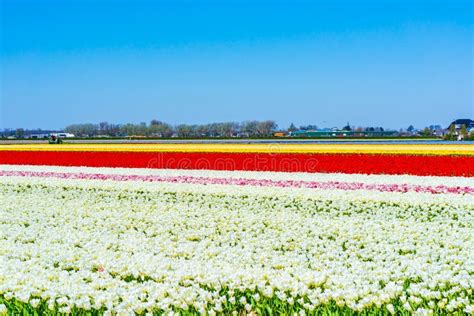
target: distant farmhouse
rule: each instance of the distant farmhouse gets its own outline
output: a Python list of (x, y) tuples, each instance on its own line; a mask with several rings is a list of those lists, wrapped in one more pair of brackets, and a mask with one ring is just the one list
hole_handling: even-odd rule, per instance
[(290, 131), (289, 136), (292, 137), (312, 137), (316, 138), (318, 137), (329, 138), (336, 137), (334, 138), (357, 137), (355, 138), (364, 137), (395, 137), (399, 136), (399, 132), (392, 130), (385, 130), (381, 127), (368, 127), (364, 129), (361, 128), (353, 129), (348, 122), (342, 129), (335, 127), (331, 128), (315, 129), (302, 129), (298, 130)]
[(74, 138), (75, 136), (74, 134), (70, 133), (61, 132), (59, 133), (51, 133), (51, 136), (55, 136), (61, 138)]
[(396, 137), (400, 134), (396, 131), (369, 130), (359, 131), (332, 129), (327, 129), (325, 130), (299, 130), (292, 132), (290, 132), (290, 136), (295, 137), (325, 137), (323, 138), (331, 137), (335, 137), (339, 138), (344, 137)]
[(16, 138), (20, 138), (39, 139), (47, 139), (51, 136), (55, 136), (61, 138), (70, 138), (75, 137), (75, 135), (70, 133), (60, 132), (52, 132), (34, 133), (26, 132), (25, 135), (24, 135), (20, 137), (16, 137)]
[(464, 125), (465, 128), (467, 133), (474, 133), (474, 120), (468, 119), (458, 119), (454, 121), (448, 126), (448, 131), (450, 130), (454, 130), (454, 134), (457, 136), (458, 140), (462, 140), (464, 136), (461, 132), (461, 131)]
[(25, 135), (25, 138), (38, 139), (46, 139), (48, 138), (50, 134), (48, 133), (37, 133), (39, 134), (35, 134)]
[(395, 137), (399, 136), (399, 132), (391, 130), (385, 130), (381, 127), (370, 127), (362, 128), (360, 127), (355, 129), (348, 123), (341, 129), (336, 127), (330, 128), (325, 128), (319, 129), (315, 126), (307, 126), (311, 128), (305, 128), (303, 127), (298, 130), (290, 131), (289, 136), (292, 137), (318, 137), (329, 138), (336, 137), (334, 138), (355, 137)]

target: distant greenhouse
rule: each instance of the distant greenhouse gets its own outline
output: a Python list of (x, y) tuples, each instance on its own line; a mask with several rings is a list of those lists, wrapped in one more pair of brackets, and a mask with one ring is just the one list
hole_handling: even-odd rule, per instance
[(348, 137), (395, 137), (400, 135), (397, 131), (358, 131), (336, 130), (319, 130), (315, 131), (301, 130), (290, 132), (290, 137), (335, 137), (339, 138)]

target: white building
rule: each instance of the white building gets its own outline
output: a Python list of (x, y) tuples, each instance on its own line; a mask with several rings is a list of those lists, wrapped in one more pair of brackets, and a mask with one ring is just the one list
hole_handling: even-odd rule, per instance
[(75, 137), (75, 135), (70, 133), (51, 133), (50, 136), (55, 136), (59, 138), (71, 138)]

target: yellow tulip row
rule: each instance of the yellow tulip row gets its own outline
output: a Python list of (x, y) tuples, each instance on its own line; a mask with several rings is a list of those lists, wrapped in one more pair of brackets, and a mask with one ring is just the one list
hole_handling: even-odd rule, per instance
[(338, 153), (357, 154), (397, 154), (420, 155), (451, 155), (474, 156), (474, 146), (463, 144), (60, 144), (56, 145), (42, 144), (15, 144), (13, 145), (0, 145), (0, 151), (70, 151), (129, 152), (200, 152), (245, 153), (272, 153), (276, 154), (281, 153), (320, 154), (334, 154)]

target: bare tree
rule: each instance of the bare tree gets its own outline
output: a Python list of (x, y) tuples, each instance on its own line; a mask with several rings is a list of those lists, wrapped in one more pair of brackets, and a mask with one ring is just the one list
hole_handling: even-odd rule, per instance
[(25, 133), (24, 129), (22, 128), (18, 128), (17, 130), (16, 128), (15, 134), (16, 138), (23, 138)]

